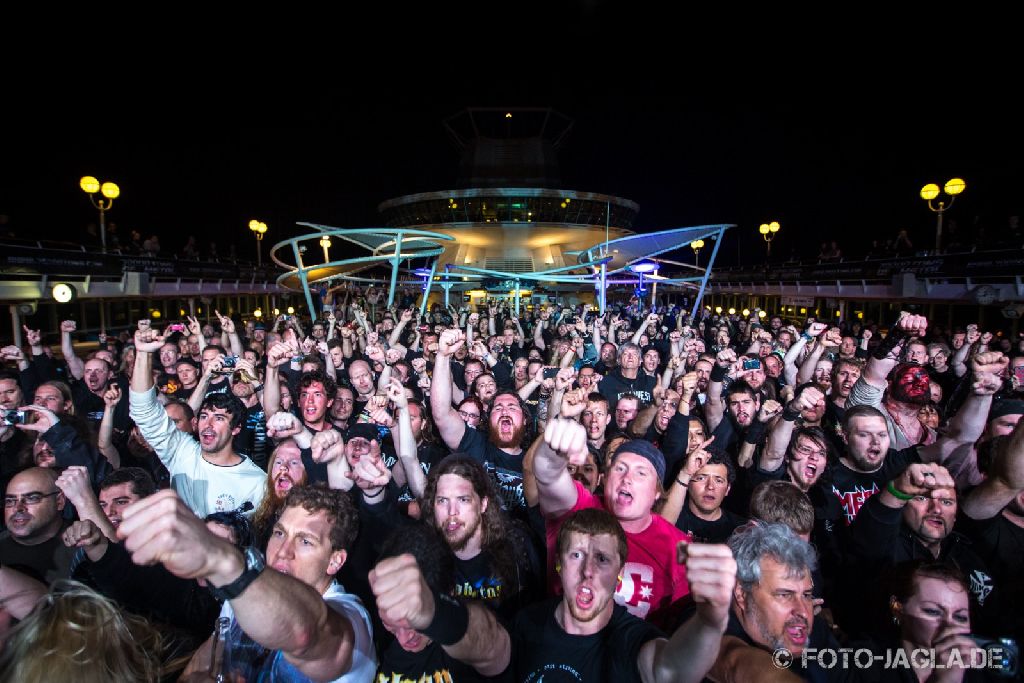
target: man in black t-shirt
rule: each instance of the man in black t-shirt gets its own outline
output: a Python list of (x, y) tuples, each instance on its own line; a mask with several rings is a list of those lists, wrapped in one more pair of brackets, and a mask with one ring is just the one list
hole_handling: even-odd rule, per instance
[(686, 490), (686, 502), (683, 506), (676, 524), (677, 528), (689, 533), (696, 542), (709, 543), (724, 543), (736, 527), (740, 526), (745, 520), (741, 517), (723, 508), (722, 504), (735, 479), (735, 471), (728, 456), (720, 455), (712, 455), (689, 479)]
[(377, 599), (377, 607), (386, 634), (379, 634), (382, 643), (379, 649), (378, 680), (393, 681), (449, 680), (455, 683), (490, 680), (486, 673), (498, 673), (482, 665), (479, 670), (473, 666), (483, 653), (487, 658), (491, 651), (508, 648), (508, 637), (495, 618), (476, 601), (469, 602), (466, 610), (479, 633), (479, 640), (485, 653), (475, 652), (470, 648), (445, 646), (418, 632), (403, 619), (389, 617), (397, 607), (404, 607), (418, 598), (424, 599), (424, 585), (432, 596), (450, 595), (454, 587), (454, 566), (452, 553), (439, 534), (426, 524), (416, 524), (401, 528), (386, 542), (371, 580)]
[(529, 444), (527, 412), (518, 394), (507, 390), (496, 392), (489, 416), (489, 427), (486, 438), (479, 430), (469, 429), (452, 405), (451, 357), (465, 342), (465, 335), (457, 330), (444, 330), (439, 339), (430, 398), (431, 410), (436, 427), (445, 444), (454, 451), (464, 452), (485, 466), (499, 493), (503, 507), (512, 512), (525, 511), (527, 507), (522, 485), (522, 466), (523, 444)]
[(382, 551), (382, 558), (369, 575), (379, 614), (385, 630), (394, 637), (382, 639), (377, 677), (381, 681), (449, 680), (457, 683), (489, 680), (489, 676), (499, 675), (509, 659), (510, 640), (508, 634), (491, 611), (479, 601), (452, 598), (450, 594), (453, 572), (452, 556), (447, 546), (429, 527), (417, 524), (397, 531), (388, 541)]
[(730, 538), (729, 545), (735, 555), (737, 578), (731, 613), (718, 660), (711, 671), (713, 680), (761, 680), (769, 672), (792, 665), (791, 672), (807, 680), (825, 680), (826, 673), (813, 657), (806, 670), (801, 667), (804, 650), (839, 647), (821, 618), (814, 618), (813, 572), (817, 564), (814, 549), (785, 524), (757, 522), (743, 527)]
[(542, 591), (542, 563), (528, 536), (501, 511), (485, 469), (473, 459), (459, 454), (453, 454), (435, 465), (428, 476), (423, 498), (423, 518), (441, 532), (455, 556), (454, 564), (455, 596), (478, 599), (509, 620), (518, 609), (539, 597)]
[(12, 567), (48, 584), (69, 577), (71, 560), (75, 550), (64, 547), (61, 537), (65, 524), (61, 514), (65, 505), (64, 495), (56, 485), (57, 474), (52, 470), (35, 467), (24, 470), (13, 477), (6, 488), (4, 516), (7, 529), (0, 536), (0, 565)]
[(562, 597), (528, 607), (519, 613), (511, 627), (513, 680), (533, 682), (561, 677), (568, 680), (651, 681), (698, 680), (707, 672), (717, 655), (720, 639), (727, 622), (728, 606), (735, 580), (735, 563), (727, 546), (691, 544), (683, 552), (691, 594), (697, 605), (696, 615), (679, 627), (668, 641), (656, 627), (632, 615), (613, 600), (619, 576), (627, 556), (627, 539), (615, 516), (593, 507), (573, 513), (560, 528), (557, 543), (557, 568), (562, 588)]

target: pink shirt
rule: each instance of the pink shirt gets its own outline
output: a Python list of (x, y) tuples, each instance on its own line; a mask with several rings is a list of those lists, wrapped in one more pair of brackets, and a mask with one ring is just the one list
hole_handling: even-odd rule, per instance
[[(637, 533), (626, 532), (628, 554), (614, 598), (616, 602), (623, 605), (632, 615), (659, 625), (671, 623), (671, 606), (690, 593), (684, 566), (676, 562), (676, 548), (679, 541), (691, 541), (690, 536), (656, 514), (652, 514), (652, 523), (644, 530)], [(557, 519), (546, 518), (546, 538), (548, 553), (549, 591), (554, 595), (561, 594), (561, 585), (554, 568), (558, 532), (562, 524), (574, 511), (591, 508), (605, 509), (604, 500), (588, 492), (580, 482), (574, 481), (577, 492), (577, 502), (571, 510)]]

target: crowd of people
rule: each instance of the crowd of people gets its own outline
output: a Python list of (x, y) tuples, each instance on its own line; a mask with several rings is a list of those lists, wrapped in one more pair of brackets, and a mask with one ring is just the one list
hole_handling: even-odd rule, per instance
[[(328, 295), (316, 319), (183, 321), (159, 327), (150, 319), (79, 357), (71, 320), (52, 331), (24, 327), (25, 345), (0, 348), (0, 476), (5, 498), (0, 550), (0, 680), (23, 681), (523, 681), (980, 680), (1012, 670), (1024, 601), (1024, 344), (977, 328), (939, 330), (920, 314), (904, 312), (886, 328), (774, 316), (691, 316), (677, 306), (622, 302), (602, 314), (588, 306), (545, 305), (516, 316), (505, 303), (420, 310), (407, 298), (395, 306)], [(843, 647), (873, 652), (873, 666), (831, 666), (809, 654)]]

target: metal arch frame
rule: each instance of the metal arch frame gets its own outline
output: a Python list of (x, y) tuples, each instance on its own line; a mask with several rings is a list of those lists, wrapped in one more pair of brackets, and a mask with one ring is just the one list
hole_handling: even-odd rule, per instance
[[(445, 252), (443, 242), (455, 241), (454, 236), (411, 228), (359, 228), (355, 229), (339, 228), (308, 223), (297, 223), (302, 226), (315, 228), (318, 232), (309, 233), (278, 242), (270, 249), (270, 258), (287, 272), (278, 277), (277, 283), (285, 288), (284, 281), (298, 276), (311, 315), (316, 315), (309, 287), (309, 273), (314, 270), (355, 266), (369, 267), (377, 263), (390, 261), (392, 265), (388, 301), (388, 307), (393, 303), (400, 261), (416, 258), (436, 258)], [(333, 260), (311, 266), (304, 265), (299, 243), (309, 240), (320, 240), (325, 236), (336, 237), (372, 250), (372, 255), (353, 258)], [(392, 240), (374, 248), (350, 237), (359, 234), (386, 236), (395, 236)], [(351, 277), (350, 272), (346, 274), (330, 274), (311, 281), (316, 282), (337, 278), (355, 281), (378, 281), (374, 279)], [(402, 241), (406, 236), (413, 237), (412, 241), (425, 243), (416, 251), (402, 253)], [(294, 264), (283, 261), (278, 255), (278, 251), (291, 246)], [(382, 248), (394, 244), (394, 252), (382, 255), (378, 253)], [(429, 289), (424, 293), (424, 301), (429, 293)]]
[[(660, 278), (655, 281), (668, 284), (700, 283), (691, 314), (695, 316), (707, 286), (711, 271), (726, 230), (735, 224), (719, 224), (678, 228), (650, 233), (628, 235), (599, 243), (576, 253), (578, 264), (528, 273), (515, 273), (449, 263), (442, 274), (436, 274), (438, 257), (445, 252), (445, 243), (458, 241), (454, 235), (412, 228), (366, 228), (348, 229), (301, 222), (297, 225), (313, 228), (318, 232), (304, 234), (275, 244), (270, 251), (270, 258), (286, 271), (276, 281), (283, 287), (285, 281), (298, 275), (310, 312), (315, 312), (309, 287), (309, 273), (316, 269), (356, 266), (367, 268), (379, 263), (390, 261), (392, 266), (389, 285), (388, 306), (393, 303), (400, 262), (415, 258), (434, 258), (420, 308), (424, 309), (431, 285), (435, 279), (444, 281), (446, 295), (452, 278), (489, 276), (515, 280), (517, 293), (520, 280), (545, 281), (566, 284), (579, 284), (596, 281), (599, 291), (601, 312), (606, 308), (607, 275), (625, 272), (630, 265), (644, 258), (652, 258), (679, 248), (696, 239), (713, 238), (715, 242), (707, 267), (692, 266), (702, 274), (683, 278)], [(299, 247), (301, 241), (322, 239), (325, 235), (340, 238), (369, 250), (372, 254), (361, 257), (334, 260), (312, 266), (304, 265)], [(648, 239), (668, 237), (680, 233), (687, 234), (684, 239), (652, 252), (642, 253), (635, 258), (624, 256), (625, 264), (609, 272), (607, 264), (616, 259), (609, 252), (614, 245), (624, 246)], [(380, 279), (354, 276), (361, 269), (357, 268), (343, 273), (336, 273), (317, 278), (312, 283), (333, 279), (373, 283), (384, 282)], [(375, 245), (356, 239), (357, 235), (372, 235), (378, 238), (394, 237)], [(278, 257), (278, 251), (290, 246), (295, 262), (294, 266)], [(416, 245), (416, 251), (402, 253), (403, 239)], [(581, 268), (594, 269), (595, 273), (569, 274)], [(379, 253), (390, 249), (392, 253)]]
[[(701, 281), (691, 314), (691, 318), (695, 317), (706, 288), (716, 258), (726, 230), (737, 225), (733, 224), (710, 224), (708, 225), (677, 228), (658, 232), (629, 235), (595, 245), (581, 252), (578, 257), (581, 261), (585, 255), (593, 261), (595, 250), (599, 250), (599, 255), (607, 255), (614, 245), (623, 245), (633, 241), (637, 241), (656, 236), (666, 236), (678, 233), (688, 233), (687, 238), (666, 248), (655, 251), (627, 261), (625, 265), (611, 272), (611, 274), (622, 272), (634, 263), (647, 257), (657, 261), (654, 257), (677, 249), (694, 240), (713, 236), (715, 244), (710, 258), (706, 267), (694, 266), (703, 271), (702, 275), (688, 278), (659, 279), (655, 281), (671, 284)], [(605, 305), (604, 300), (606, 269), (602, 268), (601, 276), (602, 280), (601, 289), (602, 295), (601, 310), (604, 311)]]

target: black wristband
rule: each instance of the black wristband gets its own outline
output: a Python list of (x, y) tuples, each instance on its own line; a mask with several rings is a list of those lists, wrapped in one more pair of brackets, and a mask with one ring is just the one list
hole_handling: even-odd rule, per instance
[(743, 438), (743, 442), (745, 443), (757, 445), (762, 441), (767, 430), (767, 425), (761, 422), (755, 418), (755, 419), (748, 428)]
[(722, 367), (716, 363), (715, 363), (710, 374), (710, 382), (722, 382), (727, 377), (728, 373), (728, 369)]
[(904, 342), (908, 336), (900, 327), (894, 325), (890, 330), (889, 334), (881, 341), (872, 354), (872, 357), (878, 360), (886, 360), (890, 354), (892, 350)]
[(462, 640), (468, 630), (469, 613), (467, 607), (454, 597), (440, 593), (434, 593), (435, 612), (433, 619), (428, 627), (422, 630), (422, 634), (443, 646), (451, 646)]
[(782, 417), (784, 421), (792, 422), (798, 419), (801, 415), (801, 411), (790, 407), (788, 404), (784, 409), (782, 413)]

